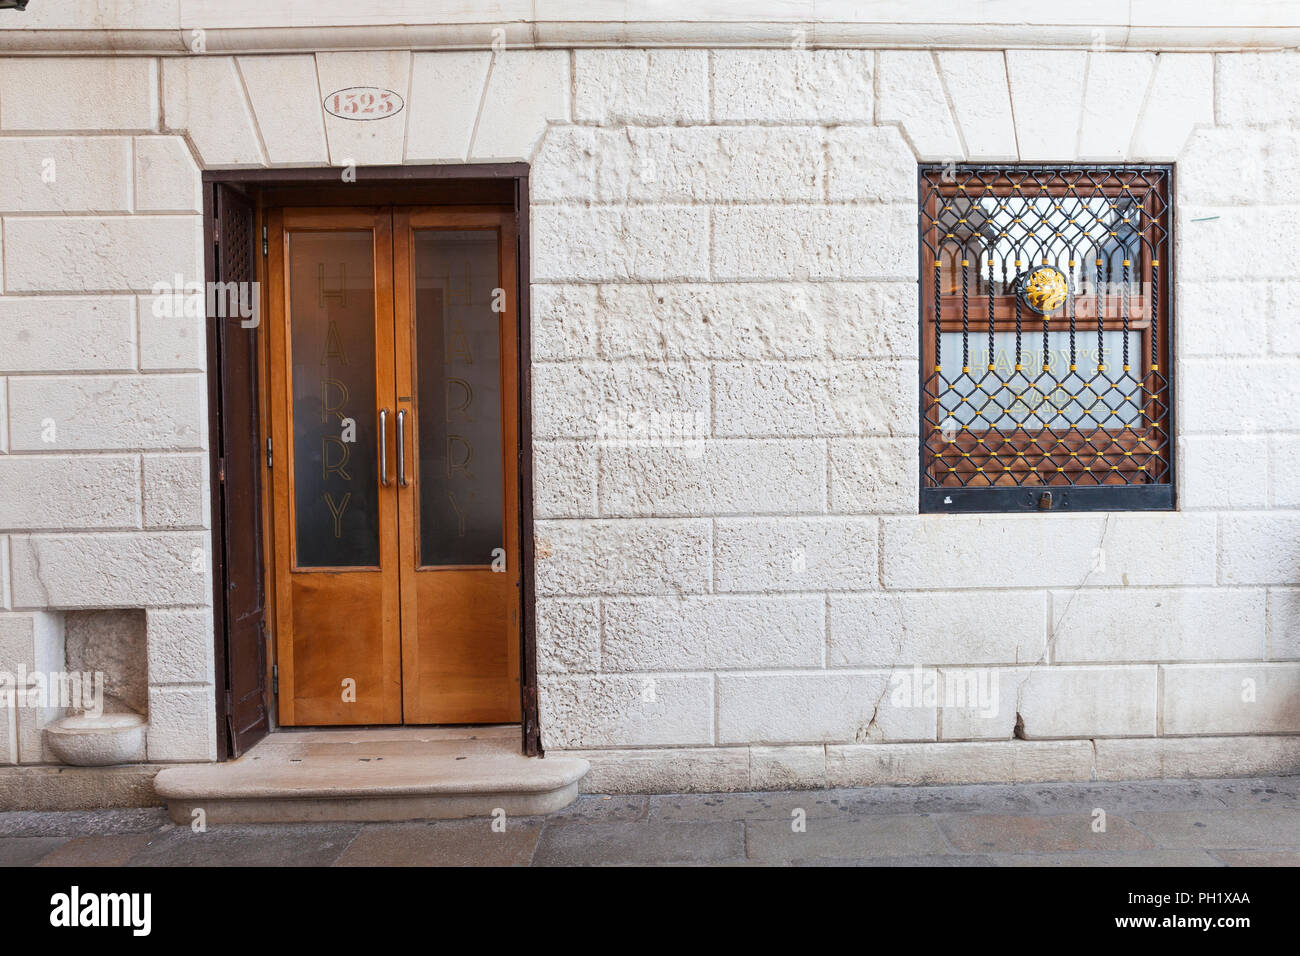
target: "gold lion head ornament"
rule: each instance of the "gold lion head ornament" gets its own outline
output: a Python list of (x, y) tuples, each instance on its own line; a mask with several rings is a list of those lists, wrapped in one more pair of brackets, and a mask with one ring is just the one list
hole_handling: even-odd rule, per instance
[(1067, 280), (1063, 272), (1054, 266), (1043, 265), (1022, 273), (1018, 280), (1018, 295), (1027, 307), (1038, 314), (1046, 316), (1060, 309), (1068, 299), (1069, 289)]

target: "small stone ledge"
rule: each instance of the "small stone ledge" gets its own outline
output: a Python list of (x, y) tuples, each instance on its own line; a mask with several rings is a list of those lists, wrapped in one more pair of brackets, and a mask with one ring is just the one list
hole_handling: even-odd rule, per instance
[(770, 746), (701, 748), (551, 751), (552, 756), (580, 756), (591, 764), (581, 789), (588, 793), (662, 793), (729, 792), (846, 787), (1107, 781), (1194, 777), (1300, 774), (1300, 735), (1275, 736), (977, 742)]
[(132, 764), (112, 767), (69, 767), (45, 765), (0, 767), (0, 811), (31, 810), (48, 810), (61, 811), (111, 808), (160, 806), (162, 802), (153, 788), (154, 776), (167, 765), (155, 764)]

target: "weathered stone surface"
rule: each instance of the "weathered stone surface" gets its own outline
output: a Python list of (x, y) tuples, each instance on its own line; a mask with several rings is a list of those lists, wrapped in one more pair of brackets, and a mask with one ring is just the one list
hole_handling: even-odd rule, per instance
[(69, 671), (99, 673), (104, 674), (104, 711), (111, 713), (132, 713), (143, 714), (147, 711), (149, 678), (147, 665), (145, 612), (138, 610), (107, 610), (103, 611), (69, 611), (64, 614), (66, 659)]
[(9, 172), (0, 183), (0, 209), (7, 213), (41, 213), (54, 214), (119, 213), (129, 211), (131, 187), (130, 139), (126, 137), (6, 137), (0, 140), (0, 165)]
[(1300, 514), (1293, 512), (1277, 513), (1252, 513), (1223, 515), (1220, 519), (1220, 583), (1231, 585), (1268, 584), (1288, 585), (1300, 580)]
[(952, 663), (988, 664), (999, 663), (1022, 663), (1038, 659), (1045, 650), (1045, 596), (1040, 592), (1000, 591), (888, 592), (863, 595), (836, 595), (830, 596), (828, 662), (829, 666), (928, 666)]
[(1254, 663), (1250, 664), (1173, 664), (1163, 666), (1163, 733), (1170, 735), (1262, 734), (1300, 733), (1300, 663)]
[[(1204, 514), (1124, 514), (1109, 517), (1061, 514), (1052, 516), (1037, 515), (884, 517), (882, 521), (882, 582), (886, 588), (944, 589), (958, 579), (967, 587), (1067, 587), (1113, 585), (1215, 585), (1215, 516)], [(979, 562), (969, 561), (969, 555), (980, 555)]]
[(665, 280), (672, 279), (689, 280), (706, 278), (709, 272), (708, 253), (709, 222), (707, 209), (674, 207), (582, 208), (537, 206), (533, 211), (532, 232), (533, 246), (532, 271), (538, 281)]
[(822, 664), (825, 635), (824, 602), (820, 597), (772, 598), (717, 596), (693, 596), (680, 598), (643, 598), (604, 600), (603, 668), (614, 671), (706, 670), (715, 668), (818, 667)]
[(725, 744), (746, 743), (764, 744), (832, 742), (839, 743), (934, 739), (936, 710), (933, 706), (894, 706), (890, 692), (890, 671), (820, 673), (718, 674), (718, 741)]
[(826, 123), (871, 123), (874, 102), (872, 52), (856, 50), (720, 50), (713, 53), (713, 120), (726, 122), (737, 121), (784, 123), (811, 121)]
[(900, 123), (922, 160), (955, 160), (962, 156), (963, 149), (937, 73), (933, 52), (927, 51), (882, 50), (877, 53), (877, 121), (881, 123)]
[(716, 434), (742, 436), (823, 436), (908, 435), (916, 433), (915, 392), (916, 364), (904, 361), (875, 362), (793, 363), (720, 363), (714, 367), (715, 394), (714, 425)]
[[(915, 209), (902, 203), (885, 205), (823, 206), (788, 205), (719, 207), (713, 211), (712, 265), (714, 278), (727, 280), (898, 279), (915, 276)], [(897, 238), (887, 244), (877, 241), (881, 234)]]
[(1293, 93), (1300, 85), (1300, 59), (1290, 53), (1241, 53), (1225, 54), (1217, 56), (1218, 74), (1218, 115), (1220, 122), (1230, 126), (1294, 124), (1300, 120), (1300, 100)]
[(135, 211), (140, 212), (180, 212), (197, 214), (202, 212), (202, 184), (200, 171), (184, 139), (178, 136), (135, 137), (132, 143), (134, 163)]
[(67, 456), (0, 456), (0, 527), (16, 531), (59, 530), (66, 528), (128, 529), (140, 527), (140, 478), (137, 460), (131, 456), (66, 457)]
[(844, 590), (873, 590), (877, 585), (877, 526), (874, 518), (723, 518), (716, 521), (716, 549), (714, 575), (717, 590), (725, 592), (766, 592)]
[(134, 607), (207, 604), (211, 599), (209, 545), (205, 534), (88, 533), (12, 537), (12, 592), (17, 607), (77, 608)]
[(919, 469), (917, 444), (914, 439), (867, 438), (863, 439), (833, 439), (829, 441), (830, 459), (830, 511), (839, 513), (862, 514), (915, 513), (919, 493)]
[(1300, 588), (1269, 588), (1268, 593), (1268, 610), (1269, 632), (1267, 658), (1272, 659), (1300, 659)]
[(533, 382), (534, 432), (539, 438), (600, 438), (604, 440), (659, 440), (669, 444), (701, 440), (706, 434), (709, 404), (709, 372), (707, 364), (672, 363), (644, 365), (625, 363), (564, 364), (538, 365), (534, 370)]
[(144, 523), (146, 528), (201, 528), (207, 526), (208, 490), (208, 459), (201, 455), (143, 455)]
[(825, 746), (794, 746), (772, 747), (755, 746), (749, 748), (750, 762), (751, 787), (756, 790), (819, 789), (827, 786)]
[(151, 608), (146, 611), (146, 634), (148, 665), (148, 680), (150, 684), (164, 684), (203, 683), (210, 679), (213, 663), (213, 617), (211, 609), (173, 609)]
[(315, 57), (308, 55), (250, 56), (237, 58), (237, 67), (253, 111), (258, 133), (265, 148), (268, 161), (273, 165), (325, 165), (328, 161), (322, 104), (324, 94), (318, 87)]
[(469, 156), (472, 162), (529, 161), (549, 121), (567, 122), (570, 114), (570, 53), (562, 50), (544, 51), (507, 49), (494, 55)]
[(604, 521), (539, 521), (536, 526), (537, 583), (538, 595), (579, 595), (608, 593), (644, 594), (702, 593), (709, 590), (710, 536), (709, 521), (701, 519), (632, 519)]
[(1300, 765), (1300, 736), (1240, 736), (1139, 739), (1099, 739), (1095, 741), (1095, 777), (1101, 780), (1134, 780), (1158, 778), (1240, 776), (1256, 774), (1295, 774)]
[(493, 55), (485, 51), (462, 52), (414, 53), (405, 153), (405, 162), (463, 162), (468, 155)]
[(907, 202), (916, 201), (916, 159), (897, 129), (890, 127), (841, 127), (828, 131), (826, 138), (827, 170), (827, 199), (848, 201)]
[(605, 516), (692, 516), (698, 514), (779, 514), (822, 513), (825, 509), (825, 446), (819, 441), (750, 441), (705, 439), (667, 435), (602, 441), (600, 457), (600, 513)]
[(1017, 740), (962, 743), (918, 743), (850, 745), (827, 745), (827, 785), (834, 787), (981, 782), (1032, 782), (1089, 779), (1093, 752), (1089, 741), (1021, 741)]
[(534, 284), (531, 291), (532, 331), (532, 349), (534, 361), (593, 360), (599, 358), (598, 339), (597, 287), (589, 285), (558, 285)]
[(713, 705), (712, 678), (705, 676), (647, 675), (611, 675), (591, 676), (547, 675), (539, 678), (539, 702), (544, 748), (617, 747), (631, 745), (683, 746), (713, 743)]
[(97, 376), (23, 377), (12, 380), (10, 387), (11, 442), (14, 451), (82, 451), (128, 449), (202, 449), (205, 439), (205, 387), (201, 375), (157, 375), (153, 376)]
[(601, 625), (600, 602), (594, 599), (539, 599), (536, 606), (538, 671), (543, 674), (573, 671), (588, 672), (599, 670), (601, 662)]
[(1171, 661), (1261, 659), (1264, 651), (1265, 597), (1263, 589), (1123, 589), (1061, 591), (1052, 593), (1054, 659), (1059, 662)]
[(1005, 56), (1000, 52), (963, 52), (938, 52), (938, 60), (944, 84), (952, 105), (956, 122), (966, 149), (965, 158), (972, 160), (1015, 160), (1019, 158), (1008, 83)]
[(70, 217), (52, 218), (4, 218), (6, 265), (5, 292), (149, 292), (158, 283), (174, 284), (176, 275), (184, 276), (183, 282), (194, 282), (202, 273), (202, 228), (198, 217), (178, 216), (141, 216), (95, 219)]
[(1082, 109), (1085, 68), (1088, 54), (1081, 51), (1053, 51), (1007, 50), (1006, 61), (1020, 159), (1026, 161), (1066, 161), (1075, 159), (1080, 134), (1079, 119)]
[(535, 443), (533, 449), (534, 473), (533, 486), (535, 515), (540, 518), (594, 517), (598, 514), (597, 492), (598, 450), (595, 442), (548, 441)]
[[(1030, 668), (1019, 686), (1003, 681), (1000, 690), (1000, 720), (1013, 726), (1015, 714), (1023, 716), (1023, 733), (1030, 739), (1082, 737), (1152, 736), (1156, 728), (1156, 668), (1151, 666), (1070, 667), (1053, 666)], [(945, 708), (944, 729), (948, 734), (950, 713)]]
[[(0, 128), (8, 131), (105, 130), (144, 131), (157, 129), (159, 105), (156, 61), (149, 57), (71, 57), (7, 58), (0, 62), (0, 87), (12, 92), (0, 105)], [(38, 95), (14, 95), (12, 91), (40, 91)]]
[(768, 358), (810, 358), (824, 353), (827, 325), (837, 320), (840, 310), (850, 311), (864, 323), (888, 321), (879, 314), (879, 296), (872, 285), (759, 283), (674, 284), (670, 283), (602, 285), (592, 308), (598, 327), (602, 354), (608, 359), (648, 362), (686, 360)]
[(205, 167), (263, 166), (266, 162), (244, 85), (233, 57), (181, 57), (162, 59), (162, 76), (165, 125), (168, 130), (187, 134), (198, 150)]
[(397, 93), (406, 105), (401, 111), (392, 112), (374, 120), (360, 121), (332, 115), (328, 111), (323, 115), (330, 165), (345, 167), (351, 165), (395, 165), (403, 162), (403, 145), (411, 114), (411, 93), (409, 86), (412, 73), (411, 61), (413, 54), (405, 51), (367, 51), (363, 52), (322, 52), (315, 55), (320, 97), (323, 102), (334, 93), (357, 87), (369, 87)]
[(1194, 126), (1214, 122), (1214, 74), (1213, 57), (1207, 54), (1161, 53), (1157, 58), (1156, 69), (1129, 153), (1130, 159), (1154, 161), (1176, 159)]
[(589, 761), (592, 766), (583, 782), (584, 793), (699, 793), (744, 791), (750, 788), (750, 763), (748, 747), (702, 748), (684, 749), (664, 748), (641, 750), (585, 750), (565, 751), (566, 755), (578, 756)]
[(206, 367), (206, 333), (204, 317), (177, 315), (173, 297), (140, 296), (138, 302), (140, 369), (150, 371), (204, 371)]
[(148, 760), (153, 761), (212, 761), (216, 759), (215, 692), (211, 685), (201, 686), (180, 686), (154, 685), (149, 688), (149, 725), (147, 739)]
[(609, 125), (616, 123), (678, 125), (707, 121), (709, 112), (709, 53), (703, 50), (619, 50), (587, 49), (574, 51), (574, 118), (576, 122)]
[(1078, 134), (1078, 155), (1081, 160), (1110, 161), (1124, 158), (1128, 153), (1136, 125), (1155, 66), (1156, 55), (1140, 52), (1090, 52), (1088, 56), (1086, 88), (1084, 94), (1082, 117)]

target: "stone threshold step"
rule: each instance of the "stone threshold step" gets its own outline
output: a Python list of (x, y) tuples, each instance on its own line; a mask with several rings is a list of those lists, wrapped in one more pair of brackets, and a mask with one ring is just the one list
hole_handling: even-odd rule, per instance
[(169, 767), (158, 773), (153, 785), (175, 823), (190, 823), (201, 809), (206, 823), (385, 821), (489, 816), (499, 809), (511, 816), (543, 814), (560, 810), (573, 801), (589, 766), (585, 759), (562, 756), (531, 759), (522, 755), (518, 726), (462, 728), (383, 728), (356, 730), (274, 732), (240, 758), (226, 763)]

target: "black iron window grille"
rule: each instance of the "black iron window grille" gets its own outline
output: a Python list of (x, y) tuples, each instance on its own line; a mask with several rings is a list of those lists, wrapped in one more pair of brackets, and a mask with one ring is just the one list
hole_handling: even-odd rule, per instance
[(1169, 254), (1172, 248), (1171, 166), (1017, 166), (951, 165), (920, 168), (921, 408), (921, 511), (1166, 510), (1174, 507)]

